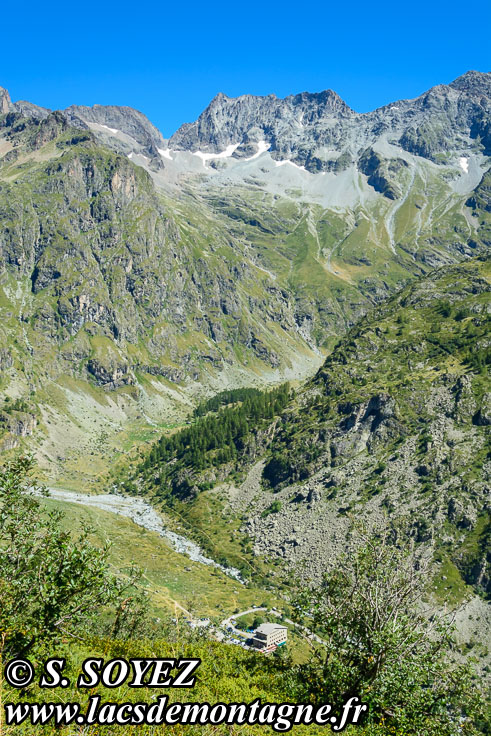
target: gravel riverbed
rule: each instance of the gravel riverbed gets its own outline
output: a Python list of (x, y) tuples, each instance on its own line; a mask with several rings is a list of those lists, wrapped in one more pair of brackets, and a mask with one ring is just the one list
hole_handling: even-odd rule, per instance
[(156, 533), (168, 540), (177, 552), (186, 556), (193, 561), (218, 568), (239, 582), (243, 583), (240, 571), (232, 567), (226, 567), (205, 556), (198, 545), (185, 537), (170, 530), (165, 526), (161, 518), (152, 506), (141, 498), (135, 498), (114, 493), (109, 494), (89, 495), (62, 489), (48, 488), (49, 494), (53, 499), (94, 507), (124, 516), (148, 530)]

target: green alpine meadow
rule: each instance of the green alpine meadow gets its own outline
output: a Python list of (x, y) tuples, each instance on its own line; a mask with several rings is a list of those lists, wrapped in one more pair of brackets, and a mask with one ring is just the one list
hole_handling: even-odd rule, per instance
[[(217, 94), (194, 122), (186, 122), (168, 139), (137, 109), (113, 105), (75, 105), (56, 111), (0, 93), (0, 736), (142, 734), (224, 736), (288, 732), (318, 736), (332, 731), (364, 736), (483, 736), (491, 733), (490, 689), (491, 288), (491, 73), (469, 71), (418, 96), (359, 114), (331, 90), (276, 96)], [(192, 685), (179, 686), (178, 669), (195, 661)], [(158, 721), (162, 713), (195, 712), (194, 722), (181, 715)], [(174, 674), (164, 685), (164, 659)], [(78, 678), (92, 671), (94, 680), (86, 686)]]

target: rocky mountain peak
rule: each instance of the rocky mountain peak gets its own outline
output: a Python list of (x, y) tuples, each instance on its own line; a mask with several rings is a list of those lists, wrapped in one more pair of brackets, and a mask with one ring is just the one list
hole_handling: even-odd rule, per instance
[(47, 117), (51, 112), (49, 109), (41, 107), (30, 102), (22, 100), (12, 103), (8, 90), (0, 86), (0, 114), (6, 114), (10, 112), (15, 112), (20, 114), (24, 117), (42, 119)]
[[(340, 173), (356, 163), (367, 149), (378, 148), (389, 171), (377, 177), (377, 182), (392, 178), (394, 151), (387, 150), (387, 144), (397, 145), (407, 153), (439, 163), (467, 157), (470, 150), (489, 156), (491, 73), (468, 71), (448, 85), (437, 85), (413, 100), (400, 100), (368, 113), (358, 113), (349, 107), (335, 91), (329, 88), (317, 93), (304, 91), (281, 99), (274, 94), (231, 97), (223, 92), (217, 94), (194, 122), (183, 124), (167, 142), (158, 130), (141, 112), (129, 107), (95, 105), (91, 107), (74, 105), (64, 110), (69, 123), (76, 127), (90, 129), (99, 141), (122, 154), (136, 158), (136, 162), (156, 173), (170, 167), (168, 149), (209, 155), (220, 154), (220, 158), (232, 161), (249, 160), (267, 152), (279, 166), (287, 161), (311, 173)], [(8, 93), (0, 88), (0, 110), (15, 111), (26, 117), (44, 119), (50, 111), (25, 102), (11, 103)], [(381, 191), (396, 193), (399, 189), (391, 183)], [(220, 167), (228, 165), (220, 160)]]
[(9, 93), (7, 90), (0, 86), (0, 114), (6, 114), (12, 110), (12, 105)]
[(148, 119), (144, 114), (137, 110), (127, 106), (101, 105), (97, 104), (91, 107), (74, 105), (67, 108), (64, 112), (70, 122), (74, 125), (91, 129), (97, 137), (124, 153), (131, 151), (144, 154), (151, 157), (158, 156), (158, 148), (165, 148), (166, 144), (160, 132)]
[(51, 111), (50, 109), (38, 106), (28, 101), (22, 100), (15, 102), (13, 106), (16, 112), (20, 113), (24, 117), (36, 118), (40, 120), (44, 119), (50, 115)]
[(212, 99), (207, 108), (214, 108), (226, 103), (234, 98), (229, 97), (229, 96), (222, 92), (218, 92)]
[(470, 70), (456, 79), (448, 86), (455, 89), (467, 92), (471, 94), (484, 94), (487, 96), (491, 96), (491, 73), (485, 73), (473, 70)]
[[(489, 105), (491, 74), (469, 71), (448, 85), (437, 85), (413, 100), (401, 100), (364, 114), (354, 112), (331, 88), (317, 93), (303, 92), (286, 97), (245, 95), (233, 98), (221, 93), (216, 96), (195, 122), (183, 125), (169, 140), (171, 150), (211, 154), (249, 160), (265, 151), (280, 165), (286, 160), (311, 173), (341, 172), (356, 162), (367, 148), (378, 147), (386, 160), (395, 156), (386, 147), (395, 144), (408, 153), (437, 162), (465, 157), (479, 139), (483, 153), (487, 156), (489, 132)], [(394, 164), (387, 160), (384, 179), (392, 179)], [(386, 194), (390, 191), (396, 196), (397, 187), (391, 185), (381, 187)]]
[(303, 92), (285, 99), (292, 100), (293, 105), (303, 108), (317, 107), (321, 114), (331, 111), (334, 112), (340, 112), (349, 114), (354, 112), (335, 91), (328, 89), (317, 93)]
[(246, 143), (251, 137), (257, 140), (258, 130), (261, 139), (269, 143), (272, 151), (284, 149), (278, 139), (295, 136), (298, 140), (304, 136), (306, 127), (326, 119), (356, 115), (334, 91), (329, 89), (318, 93), (304, 92), (279, 99), (274, 93), (266, 96), (244, 95), (234, 98), (221, 93), (215, 97), (194, 123), (184, 124), (171, 138), (168, 145), (177, 150), (199, 150), (209, 152), (219, 152), (224, 150), (227, 146)]

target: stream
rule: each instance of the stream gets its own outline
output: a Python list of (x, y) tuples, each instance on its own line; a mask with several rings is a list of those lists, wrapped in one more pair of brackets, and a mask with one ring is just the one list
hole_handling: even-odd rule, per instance
[(90, 506), (121, 515), (130, 519), (136, 524), (158, 534), (169, 541), (174, 549), (179, 553), (184, 555), (195, 562), (215, 567), (244, 585), (244, 582), (239, 570), (232, 567), (226, 567), (205, 556), (199, 546), (194, 542), (166, 528), (162, 520), (153, 507), (143, 499), (130, 497), (115, 493), (109, 494), (89, 495), (61, 489), (49, 488), (49, 497), (57, 500)]

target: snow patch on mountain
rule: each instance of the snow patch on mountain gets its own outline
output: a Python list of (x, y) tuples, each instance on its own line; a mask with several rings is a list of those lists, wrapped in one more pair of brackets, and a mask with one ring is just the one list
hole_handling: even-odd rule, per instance
[(128, 158), (133, 161), (136, 157), (136, 159), (141, 158), (147, 161), (149, 161), (150, 160), (148, 156), (145, 156), (144, 154), (132, 152), (128, 154)]
[(158, 148), (157, 150), (162, 157), (172, 161), (173, 160), (170, 149), (164, 149)]
[(202, 159), (204, 167), (206, 166), (206, 162), (213, 159), (220, 159), (227, 158), (231, 157), (234, 152), (238, 147), (240, 143), (231, 144), (223, 151), (219, 153), (206, 153), (199, 151), (192, 152), (194, 156), (197, 156)]
[(282, 166), (286, 164), (291, 164), (289, 165), (293, 166), (298, 169), (306, 172), (307, 171), (304, 167), (299, 165), (295, 163), (290, 160), (284, 160), (280, 161), (275, 161), (275, 166), (278, 167)]
[(270, 149), (271, 145), (271, 144), (263, 140), (258, 142), (258, 149), (256, 153), (252, 156), (248, 158), (242, 159), (245, 161), (250, 161), (255, 159)]

